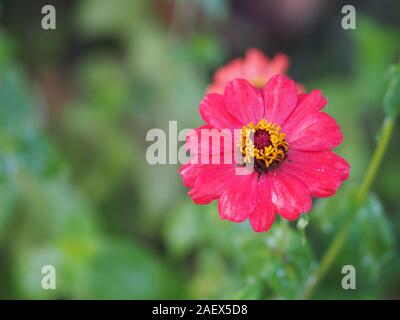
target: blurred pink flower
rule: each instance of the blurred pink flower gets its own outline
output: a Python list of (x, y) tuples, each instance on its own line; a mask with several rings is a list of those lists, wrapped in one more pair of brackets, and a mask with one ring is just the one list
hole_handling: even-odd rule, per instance
[[(236, 79), (245, 79), (258, 88), (263, 88), (267, 82), (273, 75), (280, 74), (285, 74), (289, 66), (289, 59), (285, 54), (281, 53), (276, 54), (272, 59), (263, 54), (260, 50), (253, 48), (247, 50), (246, 54), (244, 58), (236, 58), (224, 66), (220, 67), (216, 72), (213, 78), (213, 82), (207, 89), (207, 93), (223, 93), (225, 85), (230, 81)], [(298, 88), (300, 92), (304, 92), (304, 87), (300, 84)]]
[[(248, 218), (255, 232), (267, 231), (271, 226), (277, 214), (286, 219), (293, 220), (312, 208), (312, 197), (327, 197), (332, 196), (348, 176), (350, 167), (346, 161), (331, 150), (342, 142), (342, 134), (340, 128), (334, 119), (322, 111), (327, 102), (320, 90), (314, 90), (307, 94), (298, 94), (295, 82), (281, 75), (276, 75), (271, 78), (264, 88), (260, 89), (242, 78), (229, 82), (226, 86), (223, 94), (213, 93), (206, 95), (200, 105), (200, 113), (206, 124), (193, 132), (188, 137), (187, 146), (194, 157), (180, 168), (180, 173), (185, 185), (190, 188), (189, 195), (196, 204), (207, 204), (214, 200), (218, 200), (218, 210), (221, 218), (240, 223)], [(222, 130), (232, 132), (236, 129), (240, 130), (240, 137), (227, 148), (223, 143), (219, 150), (221, 155), (239, 153), (241, 159), (227, 164), (205, 164), (200, 162), (198, 157), (210, 152), (209, 142), (201, 139), (200, 129), (214, 129), (212, 134), (220, 134)], [(247, 163), (252, 165), (248, 175), (238, 175), (236, 169)], [(195, 135), (200, 144), (196, 145), (191, 144), (189, 137)]]

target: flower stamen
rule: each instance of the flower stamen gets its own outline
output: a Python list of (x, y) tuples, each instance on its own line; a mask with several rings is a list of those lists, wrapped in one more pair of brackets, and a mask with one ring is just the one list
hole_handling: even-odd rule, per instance
[(245, 163), (251, 163), (254, 159), (254, 167), (259, 174), (263, 173), (270, 168), (274, 167), (284, 160), (288, 151), (288, 144), (285, 140), (286, 136), (284, 133), (280, 133), (281, 128), (277, 125), (262, 119), (256, 126), (251, 121), (247, 126), (243, 126), (241, 133), (241, 152)]

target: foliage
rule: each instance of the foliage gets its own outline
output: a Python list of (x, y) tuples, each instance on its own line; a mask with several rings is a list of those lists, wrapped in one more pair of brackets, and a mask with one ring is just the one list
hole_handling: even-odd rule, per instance
[[(328, 111), (336, 118), (344, 133), (344, 144), (336, 151), (350, 161), (352, 168), (350, 181), (333, 198), (316, 200), (313, 211), (297, 224), (279, 219), (267, 234), (254, 234), (248, 226), (220, 220), (215, 204), (200, 206), (191, 203), (177, 173), (178, 165), (150, 166), (145, 159), (147, 129), (156, 127), (166, 129), (170, 120), (178, 120), (179, 129), (198, 126), (202, 121), (197, 115), (197, 107), (215, 67), (231, 58), (229, 36), (213, 29), (230, 18), (228, 1), (195, 1), (203, 20), (199, 22), (185, 15), (187, 8), (182, 0), (171, 16), (156, 7), (161, 1), (120, 1), (118, 5), (106, 0), (75, 2), (68, 28), (57, 28), (59, 40), (39, 48), (52, 60), (39, 62), (37, 54), (27, 59), (23, 52), (30, 52), (30, 44), (16, 33), (0, 31), (0, 271), (0, 298), (67, 299), (126, 299), (175, 298), (290, 299), (300, 297), (320, 258), (352, 210), (350, 205), (375, 145), (374, 138), (384, 114), (392, 115), (398, 112), (399, 67), (392, 68), (383, 110), (381, 101), (387, 84), (384, 78), (387, 67), (396, 61), (399, 31), (381, 24), (366, 15), (358, 14), (357, 31), (344, 36), (349, 52), (348, 70), (339, 74), (340, 61), (324, 65), (339, 42), (332, 41), (322, 52), (321, 64), (325, 73), (313, 74), (308, 60), (289, 47), (288, 53), (297, 63), (299, 79), (308, 89), (321, 88), (329, 100)], [(345, 246), (314, 297), (321, 298), (383, 298), (398, 295), (399, 265), (398, 236), (400, 229), (398, 193), (399, 187), (399, 134), (392, 141), (373, 190), (357, 213)], [(77, 60), (65, 67), (52, 52), (68, 51), (70, 33), (78, 34), (84, 44), (101, 44), (78, 54)], [(358, 289), (353, 293), (340, 288), (341, 267), (346, 264), (356, 265)], [(44, 264), (53, 264), (57, 270), (57, 290), (43, 290), (41, 269)], [(64, 76), (61, 86), (48, 88), (39, 79), (45, 71)], [(54, 107), (47, 99), (50, 91), (71, 92), (66, 100)], [(46, 43), (43, 33), (38, 32), (40, 43)], [(112, 45), (101, 46), (111, 38)]]

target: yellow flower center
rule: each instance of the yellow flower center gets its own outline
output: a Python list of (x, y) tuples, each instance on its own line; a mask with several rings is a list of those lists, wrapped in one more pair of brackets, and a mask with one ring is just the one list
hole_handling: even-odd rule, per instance
[(266, 82), (266, 79), (262, 77), (258, 77), (256, 78), (255, 78), (250, 81), (252, 85), (253, 84), (256, 87), (261, 89), (265, 86)]
[(268, 169), (277, 165), (285, 159), (288, 151), (288, 144), (285, 140), (286, 135), (284, 133), (280, 133), (281, 128), (277, 125), (269, 122), (262, 118), (256, 126), (251, 121), (247, 126), (243, 126), (241, 133), (241, 151), (245, 163), (251, 163), (254, 159), (254, 167), (258, 173), (262, 173)]

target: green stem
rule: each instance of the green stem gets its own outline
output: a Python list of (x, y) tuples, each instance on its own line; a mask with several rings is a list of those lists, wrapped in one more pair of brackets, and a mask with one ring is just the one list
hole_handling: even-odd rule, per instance
[(376, 148), (370, 163), (368, 169), (357, 194), (356, 203), (360, 204), (364, 201), (368, 193), (370, 188), (379, 168), (379, 166), (382, 160), (387, 148), (387, 146), (393, 131), (395, 123), (395, 117), (385, 118), (383, 124), (380, 140)]
[(315, 275), (309, 281), (303, 294), (303, 299), (309, 299), (313, 294), (318, 285), (324, 277), (342, 248), (346, 240), (351, 229), (352, 224), (358, 210), (359, 206), (363, 203), (367, 196), (370, 188), (378, 171), (379, 167), (387, 148), (395, 123), (395, 117), (388, 117), (384, 119), (380, 138), (366, 173), (358, 191), (354, 202), (351, 206), (349, 216), (346, 222), (339, 231), (322, 258)]

